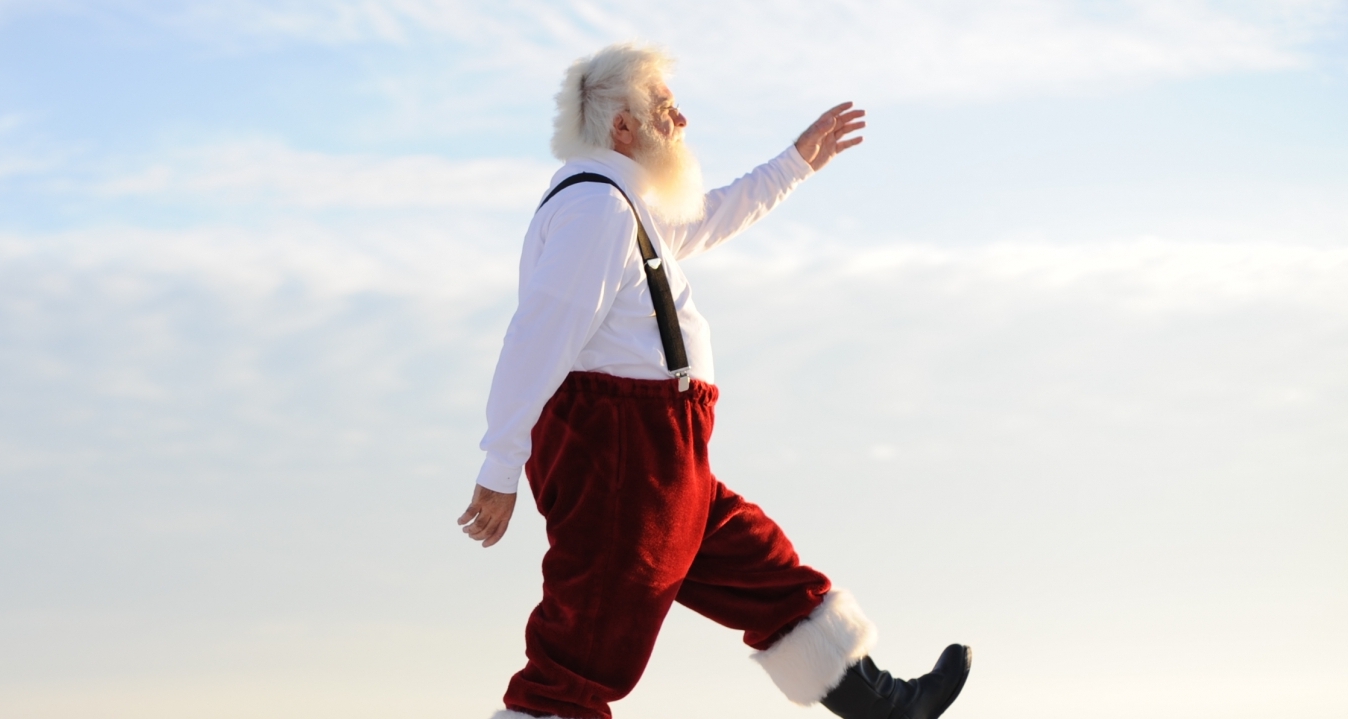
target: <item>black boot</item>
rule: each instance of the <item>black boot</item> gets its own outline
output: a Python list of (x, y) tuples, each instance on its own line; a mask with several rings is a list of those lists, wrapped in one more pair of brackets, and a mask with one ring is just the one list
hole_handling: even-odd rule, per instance
[(916, 679), (905, 681), (895, 679), (888, 672), (878, 669), (869, 656), (848, 668), (840, 684), (820, 700), (824, 706), (844, 719), (937, 719), (960, 694), (971, 666), (972, 652), (967, 646), (953, 644), (946, 648), (930, 673)]

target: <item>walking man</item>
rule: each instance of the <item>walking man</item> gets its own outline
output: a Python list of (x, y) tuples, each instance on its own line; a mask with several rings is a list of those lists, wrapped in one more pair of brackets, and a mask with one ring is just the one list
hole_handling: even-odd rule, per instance
[(716, 398), (709, 330), (678, 263), (722, 243), (758, 220), (834, 156), (860, 143), (864, 112), (845, 102), (827, 111), (781, 154), (725, 187), (704, 193), (697, 161), (682, 141), (686, 120), (666, 83), (673, 59), (654, 47), (618, 43), (577, 61), (567, 71), (558, 99), (552, 150), (563, 163), (526, 233), (520, 265), (519, 303), (504, 340), (487, 404), (488, 429), (481, 446), (487, 452), (469, 508), (457, 522), (486, 548), (501, 540), (512, 515), (521, 471), (546, 522), (549, 549), (543, 560), (544, 596), (526, 623), (526, 666), (510, 680), (499, 719), (610, 719), (609, 704), (629, 694), (643, 672), (666, 614), (674, 601), (739, 632), (769, 676), (790, 700), (803, 705), (820, 703), (846, 719), (935, 719), (956, 699), (970, 670), (971, 651), (958, 643), (946, 648), (929, 674), (904, 682), (877, 668), (868, 655), (877, 633), (850, 595), (801, 561), (780, 526), (712, 476), (707, 455)]

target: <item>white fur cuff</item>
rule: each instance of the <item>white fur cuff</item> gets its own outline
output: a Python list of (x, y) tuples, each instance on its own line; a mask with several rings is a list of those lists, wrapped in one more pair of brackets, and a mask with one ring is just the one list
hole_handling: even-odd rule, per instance
[(556, 716), (537, 718), (530, 715), (506, 709), (498, 711), (491, 719), (561, 719)]
[(819, 701), (840, 682), (847, 668), (869, 654), (877, 639), (877, 629), (862, 613), (852, 596), (846, 590), (834, 589), (825, 596), (822, 604), (787, 634), (767, 650), (756, 652), (751, 657), (763, 666), (773, 681), (789, 700), (799, 705), (809, 705)]

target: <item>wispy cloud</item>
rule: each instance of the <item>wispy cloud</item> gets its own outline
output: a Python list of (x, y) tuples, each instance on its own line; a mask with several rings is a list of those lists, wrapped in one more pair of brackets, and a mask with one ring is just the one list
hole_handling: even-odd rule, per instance
[(1027, 93), (1097, 91), (1103, 86), (1243, 71), (1276, 70), (1309, 65), (1307, 43), (1336, 30), (1346, 5), (1339, 0), (1292, 0), (1235, 6), (1203, 1), (1136, 0), (1107, 6), (1063, 0), (1023, 0), (1017, 3), (794, 1), (774, 4), (771, 12), (748, 0), (670, 4), (647, 1), (549, 3), (526, 0), (480, 6), (448, 0), (375, 0), (359, 2), (234, 2), (209, 4), (145, 3), (137, 7), (184, 31), (230, 43), (250, 38), (323, 43), (449, 43), (480, 71), (551, 80), (563, 63), (608, 41), (638, 37), (663, 42), (688, 59), (689, 72), (740, 94), (767, 98), (786, 90), (809, 97), (862, 94), (877, 101), (919, 98), (977, 99)]
[[(491, 367), (514, 297), (517, 226), (443, 224), (437, 219), (357, 226), (288, 222), (257, 230), (209, 228), (181, 231), (102, 229), (42, 236), (0, 235), (0, 314), (8, 336), (10, 374), (50, 383), (82, 366), (99, 395), (171, 403), (174, 391), (159, 379), (165, 366), (193, 365), (182, 370), (207, 387), (234, 387), (265, 404), (290, 390), (280, 388), (301, 365), (269, 370), (260, 360), (297, 341), (336, 353), (309, 359), (357, 382), (366, 382), (361, 363), (399, 364), (409, 349), (453, 341), (455, 356), (484, 373)], [(958, 248), (898, 243), (858, 251), (816, 238), (807, 246), (776, 236), (722, 249), (689, 264), (713, 322), (740, 328), (717, 344), (733, 364), (770, 347), (793, 360), (763, 371), (766, 378), (799, 371), (830, 375), (832, 353), (859, 342), (871, 348), (863, 375), (885, 376), (882, 358), (937, 352), (956, 335), (971, 341), (996, 341), (1009, 326), (1055, 338), (1048, 316), (1067, 315), (1097, 331), (1117, 321), (1176, 327), (1194, 318), (1222, 321), (1231, 342), (1259, 342), (1231, 318), (1281, 314), (1312, 328), (1348, 315), (1348, 249), (1265, 243), (1194, 243), (1145, 238), (1122, 242), (1052, 245), (1036, 242), (1006, 242)], [(1085, 368), (1101, 363), (1091, 347), (1068, 347), (1054, 362)], [(93, 356), (47, 340), (74, 333), (107, 345)], [(202, 358), (196, 344), (226, 345), (227, 357)], [(371, 345), (365, 334), (398, 332), (395, 343)], [(375, 326), (353, 307), (384, 307)], [(473, 406), (483, 387), (462, 387)], [(419, 380), (444, 384), (433, 372)]]
[(0, 114), (0, 181), (24, 175), (48, 174), (60, 167), (62, 163), (57, 154), (53, 150), (40, 151), (23, 136), (23, 132), (30, 123), (29, 118), (19, 113)]
[(1214, 311), (1259, 303), (1348, 312), (1348, 248), (1260, 242), (1186, 242), (1146, 236), (1135, 240), (1052, 244), (1036, 241), (1006, 241), (956, 248), (922, 244), (893, 244), (860, 250), (824, 240), (814, 232), (802, 231), (802, 236), (815, 236), (815, 242), (736, 248), (733, 244), (702, 260), (722, 281), (745, 287), (793, 285), (811, 288), (808, 297), (835, 296), (840, 288), (888, 288), (915, 285), (944, 296), (956, 297), (1003, 291), (1016, 295), (1067, 298), (1127, 312), (1157, 313)]
[(433, 156), (379, 156), (339, 155), (301, 151), (276, 142), (241, 142), (176, 151), (154, 160), (147, 166), (97, 184), (96, 191), (104, 195), (150, 197), (167, 201), (189, 199), (287, 206), (310, 209), (329, 208), (385, 209), (396, 208), (471, 208), (475, 210), (517, 209), (535, 203), (555, 168), (540, 163), (513, 159), (453, 161)]
[[(50, 430), (38, 444), (10, 457), (9, 467), (61, 466), (60, 426), (102, 402), (131, 403), (116, 411), (152, 412), (138, 421), (147, 436), (139, 452), (174, 452), (181, 433), (209, 454), (217, 416), (194, 409), (195, 398), (229, 408), (234, 435), (268, 429), (288, 437), (285, 422), (302, 419), (295, 442), (321, 425), (336, 434), (375, 421), (391, 436), (420, 436), (416, 425), (453, 407), (450, 429), (465, 439), (454, 461), (471, 466), (482, 396), (514, 300), (516, 228), (454, 226), (406, 221), (385, 227), (285, 223), (260, 230), (213, 228), (180, 231), (102, 229), (52, 235), (0, 235), (0, 356), (6, 392)], [(1075, 376), (1106, 366), (1131, 375), (1111, 354), (1127, 338), (1129, 357), (1145, 357), (1162, 376), (1171, 370), (1165, 347), (1174, 330), (1200, 321), (1208, 334), (1196, 345), (1203, 354), (1223, 346), (1259, 346), (1274, 369), (1264, 379), (1259, 366), (1211, 391), (1269, 402), (1324, 407), (1344, 378), (1322, 369), (1346, 349), (1333, 333), (1348, 313), (1348, 249), (1246, 243), (1211, 245), (1143, 238), (1131, 242), (1058, 246), (1027, 242), (952, 248), (896, 244), (859, 252), (821, 243), (806, 249), (774, 236), (729, 247), (689, 264), (705, 310), (718, 329), (718, 361), (754, 371), (736, 376), (764, 412), (800, 392), (778, 395), (796, 376), (828, 377), (841, 393), (871, 389), (845, 430), (864, 455), (893, 460), (901, 449), (873, 430), (933, 391), (909, 383), (947, 375), (953, 346), (977, 346), (1027, 362), (1048, 361)], [(1019, 391), (998, 386), (1000, 364), (970, 360), (965, 375), (949, 381), (985, 385), (990, 394), (941, 411), (984, 416), (1000, 401), (1014, 411)], [(1322, 345), (1315, 375), (1296, 376), (1297, 356), (1284, 356), (1263, 338), (1271, 334), (1299, 334)], [(104, 417), (89, 428), (108, 452), (122, 428)], [(1105, 385), (1080, 387), (1111, 407), (1133, 401)], [(258, 440), (275, 457), (289, 457), (284, 440)], [(1053, 387), (1060, 379), (1036, 373), (1034, 380)], [(1178, 401), (1161, 393), (1157, 406)]]
[(23, 116), (14, 113), (0, 115), (0, 135), (4, 135), (9, 133), (23, 124)]
[(435, 221), (321, 224), (310, 222), (282, 222), (263, 229), (216, 227), (169, 231), (102, 228), (51, 235), (0, 235), (0, 259), (11, 271), (28, 266), (27, 275), (55, 278), (52, 283), (25, 284), (29, 291), (52, 292), (54, 299), (75, 288), (66, 280), (78, 275), (118, 279), (94, 283), (109, 293), (108, 300), (135, 302), (142, 298), (138, 288), (152, 287), (167, 277), (207, 288), (252, 307), (288, 286), (304, 291), (305, 296), (328, 301), (370, 293), (407, 297), (464, 309), (508, 295), (514, 279), (514, 242), (501, 241), (496, 228), (483, 223), (443, 224), (439, 217)]

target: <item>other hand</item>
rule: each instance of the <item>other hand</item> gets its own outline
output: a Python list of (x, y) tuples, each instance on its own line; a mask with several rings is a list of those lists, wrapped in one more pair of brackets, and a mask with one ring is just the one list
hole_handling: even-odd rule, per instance
[(486, 488), (480, 485), (476, 485), (470, 505), (457, 522), (471, 539), (482, 542), (484, 548), (492, 546), (502, 538), (512, 517), (517, 495), (498, 492)]
[(864, 110), (852, 109), (853, 103), (849, 101), (838, 105), (827, 111), (799, 136), (795, 144), (796, 148), (802, 157), (816, 171), (820, 170), (835, 156), (845, 150), (862, 142), (862, 136), (845, 137), (865, 127), (866, 123), (860, 119), (866, 115)]

